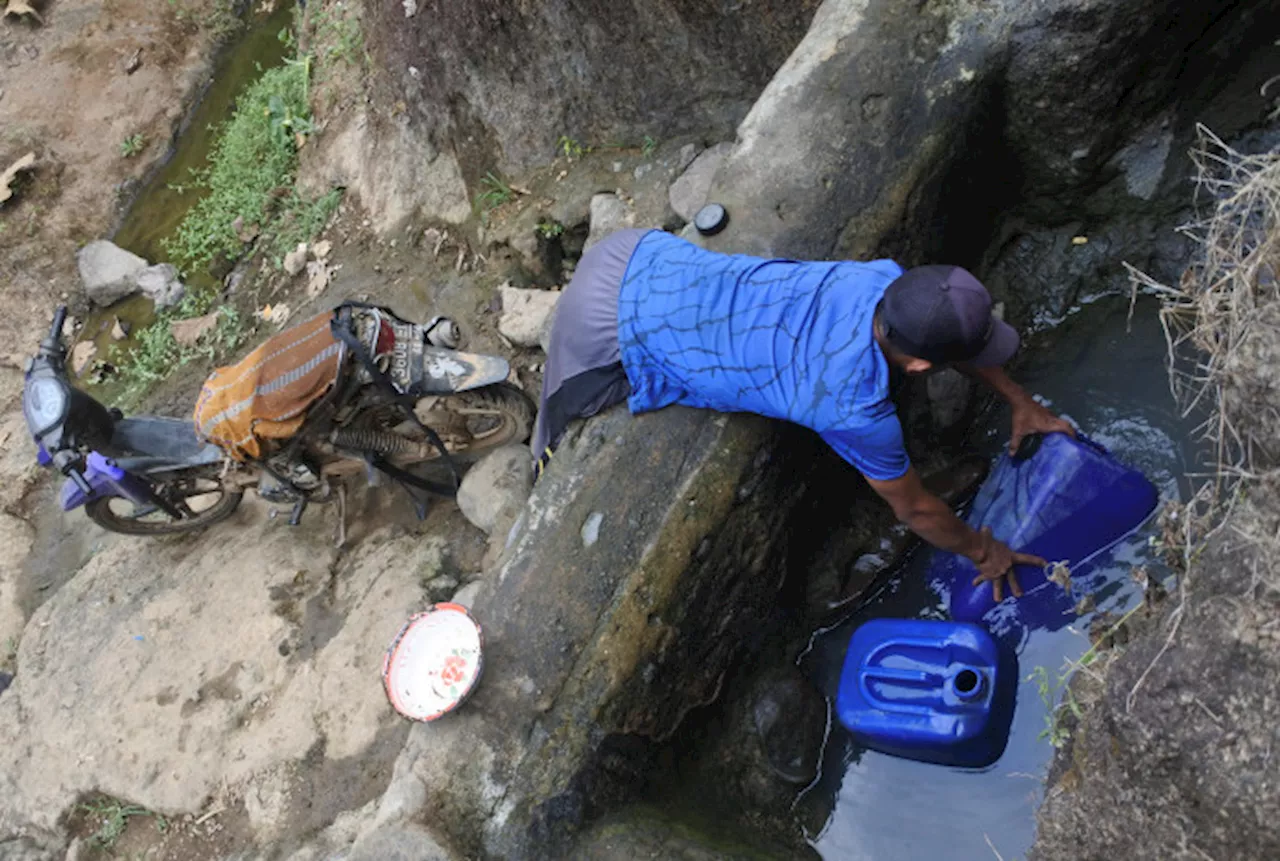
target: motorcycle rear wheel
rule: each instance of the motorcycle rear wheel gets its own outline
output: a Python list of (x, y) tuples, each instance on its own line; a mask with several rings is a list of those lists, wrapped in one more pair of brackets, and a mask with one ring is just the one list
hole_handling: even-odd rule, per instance
[(101, 497), (86, 504), (86, 514), (96, 523), (105, 529), (122, 534), (144, 536), (175, 534), (200, 530), (224, 520), (234, 512), (243, 498), (243, 491), (227, 487), (218, 476), (200, 475), (187, 475), (160, 486), (156, 489), (171, 503), (190, 513), (177, 520), (159, 508), (141, 507), (128, 499), (116, 496)]
[[(415, 411), (423, 422), (437, 430), (445, 440), (452, 457), (464, 461), (471, 461), (486, 453), (503, 446), (526, 441), (532, 432), (536, 409), (533, 403), (523, 391), (509, 383), (497, 383), (437, 399), (425, 399)], [(434, 400), (437, 408), (424, 410), (421, 406)]]

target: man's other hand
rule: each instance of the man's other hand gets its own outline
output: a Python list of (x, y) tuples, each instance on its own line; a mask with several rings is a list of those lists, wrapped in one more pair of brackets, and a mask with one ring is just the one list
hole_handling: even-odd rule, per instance
[(972, 585), (976, 586), (984, 582), (992, 581), (994, 601), (998, 604), (1003, 598), (1003, 588), (1006, 581), (1014, 597), (1021, 597), (1023, 593), (1012, 567), (1016, 564), (1034, 565), (1042, 568), (1047, 565), (1046, 560), (1034, 555), (1015, 552), (1004, 543), (994, 538), (989, 527), (983, 527), (980, 533), (983, 549), (980, 558), (970, 558), (981, 573), (972, 581)]

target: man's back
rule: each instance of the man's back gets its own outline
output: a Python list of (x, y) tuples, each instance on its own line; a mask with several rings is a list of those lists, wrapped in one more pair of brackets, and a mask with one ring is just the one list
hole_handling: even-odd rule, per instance
[(873, 338), (871, 322), (878, 300), (903, 269), (891, 261), (855, 262), (797, 262), (712, 253), (657, 230), (645, 236), (635, 250), (622, 285), (618, 313), (622, 359), (632, 386), (630, 409), (638, 413), (677, 403), (729, 412), (752, 412), (805, 425), (819, 431), (843, 431), (883, 419), (887, 403), (889, 369)]

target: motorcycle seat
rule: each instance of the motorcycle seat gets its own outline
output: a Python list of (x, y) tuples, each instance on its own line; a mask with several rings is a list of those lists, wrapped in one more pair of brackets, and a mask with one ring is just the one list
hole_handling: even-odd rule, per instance
[(112, 437), (112, 445), (118, 451), (117, 462), (120, 467), (134, 471), (149, 472), (214, 464), (222, 460), (224, 452), (217, 446), (198, 439), (193, 421), (157, 416), (136, 416), (117, 420)]

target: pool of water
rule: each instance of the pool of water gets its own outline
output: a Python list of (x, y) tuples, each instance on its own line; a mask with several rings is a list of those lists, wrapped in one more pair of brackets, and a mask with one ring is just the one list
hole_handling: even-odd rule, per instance
[[(820, 812), (815, 821), (826, 822), (809, 838), (823, 858), (849, 861), (1023, 858), (1034, 840), (1035, 816), (1054, 749), (1044, 733), (1051, 708), (1030, 676), (1041, 665), (1055, 678), (1068, 661), (1077, 659), (1089, 649), (1087, 631), (1093, 612), (1059, 631), (1032, 631), (1020, 648), (1017, 702), (1008, 746), (1000, 760), (985, 770), (967, 770), (912, 762), (863, 749), (834, 721), (825, 749), (821, 775), (801, 803)], [(1165, 368), (1165, 343), (1154, 300), (1137, 301), (1131, 320), (1128, 300), (1103, 299), (1077, 309), (1058, 327), (1033, 338), (1016, 378), (1126, 463), (1143, 470), (1168, 500), (1182, 497), (1187, 490), (1183, 476), (1194, 471), (1194, 423), (1180, 415), (1169, 392)], [(926, 546), (842, 625), (816, 634), (800, 664), (826, 695), (834, 701), (847, 642), (855, 626), (872, 617), (946, 618), (946, 605), (928, 586), (924, 575), (933, 554)], [(1150, 524), (1118, 546), (1100, 572), (1103, 585), (1095, 594), (1098, 610), (1120, 615), (1141, 600), (1141, 591), (1129, 574), (1139, 562), (1161, 579), (1169, 576), (1148, 545), (1155, 524)], [(1008, 438), (1008, 413), (994, 412), (982, 442), (993, 458)], [(1050, 696), (1055, 705), (1062, 692)]]

